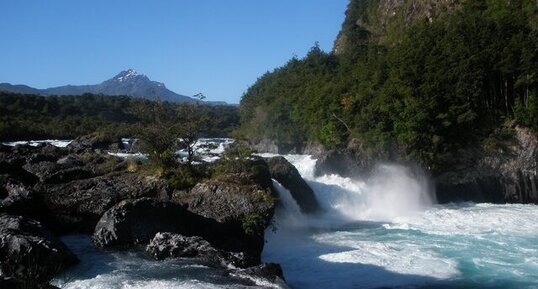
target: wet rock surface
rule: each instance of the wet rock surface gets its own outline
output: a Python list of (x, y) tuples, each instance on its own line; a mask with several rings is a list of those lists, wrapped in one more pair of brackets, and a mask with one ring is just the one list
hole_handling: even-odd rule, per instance
[[(276, 199), (272, 187), (271, 176), (266, 162), (260, 159), (253, 160), (252, 171), (220, 175), (204, 181), (190, 189), (172, 192), (162, 179), (127, 170), (127, 162), (104, 152), (115, 146), (82, 138), (65, 148), (59, 148), (48, 145), (7, 147), (0, 146), (0, 241), (3, 256), (1, 286), (24, 286), (29, 285), (24, 276), (38, 272), (30, 288), (49, 288), (47, 282), (58, 273), (76, 262), (76, 257), (51, 232), (66, 234), (75, 233), (93, 233), (93, 241), (96, 246), (109, 249), (136, 248), (149, 243), (148, 252), (157, 259), (168, 258), (196, 258), (209, 265), (222, 268), (248, 268), (259, 264), (264, 242), (264, 231), (270, 224), (274, 212)], [(27, 252), (37, 253), (36, 257)]]
[(11, 277), (17, 280), (29, 288), (46, 283), (54, 276), (77, 262), (76, 256), (58, 239), (47, 229), (43, 225), (37, 221), (19, 216), (3, 214), (0, 217), (0, 267), (3, 276)]
[(146, 244), (159, 232), (172, 232), (190, 235), (194, 235), (199, 226), (204, 227), (204, 219), (188, 211), (180, 205), (175, 203), (162, 201), (150, 198), (142, 198), (135, 200), (126, 200), (122, 201), (104, 213), (95, 228), (92, 239), (95, 245), (99, 247), (128, 246), (135, 244)]
[(292, 196), (296, 201), (299, 206), (304, 213), (317, 213), (321, 211), (321, 209), (313, 191), (301, 176), (296, 168), (283, 157), (279, 156), (277, 157), (268, 158), (267, 161), (271, 176), (273, 178), (289, 190)]
[(465, 152), (456, 168), (442, 173), (436, 177), (436, 189), (439, 202), (468, 201), (502, 203), (538, 203), (538, 134), (526, 128), (516, 127), (510, 136), (503, 139), (487, 151), (475, 149), (471, 152)]
[(137, 174), (125, 172), (115, 172), (103, 176), (60, 184), (50, 185), (44, 185), (40, 189), (46, 207), (55, 226), (61, 228), (65, 231), (82, 232), (91, 233), (102, 214), (119, 202), (126, 199), (134, 199), (143, 197), (166, 198), (167, 196), (166, 189), (163, 183), (158, 179)]
[(194, 258), (198, 259), (212, 267), (224, 267), (222, 268), (238, 267), (243, 268), (248, 266), (248, 261), (243, 253), (234, 253), (221, 250), (214, 247), (206, 240), (199, 236), (187, 236), (166, 232), (161, 233), (157, 233), (146, 247), (146, 252), (154, 258), (158, 260), (162, 260), (168, 258)]

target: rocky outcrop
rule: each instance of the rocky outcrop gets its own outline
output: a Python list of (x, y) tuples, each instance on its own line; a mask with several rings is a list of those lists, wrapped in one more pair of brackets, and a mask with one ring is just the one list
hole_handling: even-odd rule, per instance
[(25, 288), (35, 288), (40, 285), (47, 282), (54, 276), (77, 262), (75, 255), (59, 240), (49, 231), (38, 222), (33, 220), (22, 217), (3, 214), (0, 217), (0, 261), (1, 275), (14, 278), (22, 282)]
[(23, 145), (12, 147), (0, 147), (0, 212), (7, 212), (30, 216), (41, 220), (55, 232), (76, 232), (91, 233), (102, 214), (118, 202), (125, 199), (134, 199), (143, 197), (168, 198), (167, 186), (162, 181), (155, 178), (127, 172), (127, 161), (104, 153), (97, 152), (92, 149), (74, 153), (67, 150), (48, 145), (42, 145), (35, 147)]
[(54, 161), (61, 157), (62, 153), (58, 148), (48, 145), (43, 145), (36, 147), (32, 147), (24, 145), (18, 145), (14, 147), (4, 147), (0, 151), (0, 174), (5, 174), (26, 184), (35, 185), (39, 180), (38, 176), (26, 170), (23, 166), (35, 164), (41, 162), (49, 162)]
[(261, 159), (251, 160), (240, 173), (231, 173), (220, 175), (206, 181), (199, 183), (188, 192), (174, 192), (173, 201), (185, 206), (189, 211), (215, 221), (217, 225), (212, 229), (210, 236), (200, 235), (220, 249), (233, 252), (245, 252), (245, 254), (254, 258), (253, 264), (259, 264), (261, 252), (264, 244), (264, 233), (271, 221), (274, 212), (276, 196), (272, 188), (272, 180), (266, 162)]
[(179, 204), (148, 198), (143, 198), (135, 200), (125, 200), (120, 202), (103, 214), (96, 226), (92, 237), (93, 243), (99, 247), (128, 246), (135, 244), (146, 244), (159, 232), (171, 232), (183, 234), (190, 236), (194, 235), (206, 229), (210, 224), (204, 219), (188, 211)]
[[(318, 176), (326, 174), (337, 174), (346, 177), (357, 177), (369, 174), (376, 164), (378, 159), (374, 156), (369, 155), (365, 150), (363, 145), (358, 139), (352, 139), (344, 149), (323, 151), (316, 155), (317, 160), (315, 168), (315, 175)], [(400, 159), (399, 157), (393, 156), (386, 159), (396, 160)], [(392, 153), (392, 155), (397, 155), (396, 153)]]
[(236, 270), (229, 273), (233, 277), (242, 279), (246, 281), (250, 281), (250, 285), (256, 285), (260, 283), (260, 279), (263, 282), (268, 282), (276, 285), (280, 288), (289, 288), (286, 284), (284, 278), (282, 269), (280, 265), (275, 263), (267, 263), (240, 270)]
[(279, 156), (266, 159), (269, 169), (272, 178), (279, 182), (283, 186), (290, 191), (290, 193), (297, 203), (303, 212), (308, 214), (321, 212), (321, 209), (313, 191), (301, 176), (296, 168), (283, 157)]
[(509, 138), (498, 139), (486, 150), (480, 151), (475, 149), (472, 153), (466, 152), (460, 160), (455, 160), (460, 164), (455, 168), (440, 174), (435, 178), (437, 197), (440, 202), (467, 201), (503, 203), (538, 203), (538, 178), (537, 174), (538, 150), (538, 134), (526, 128), (516, 127)]
[(0, 213), (4, 213), (36, 217), (43, 215), (43, 207), (39, 199), (32, 189), (16, 180), (7, 177), (4, 181), (0, 181), (0, 191), (3, 191), (5, 195), (0, 197)]
[(190, 237), (172, 233), (165, 232), (163, 233), (157, 233), (146, 248), (146, 252), (154, 258), (160, 260), (170, 258), (193, 258), (207, 265), (214, 267), (228, 269), (227, 274), (233, 279), (237, 279), (246, 285), (259, 285), (260, 282), (266, 282), (280, 286), (277, 288), (288, 288), (284, 280), (282, 268), (278, 264), (272, 263), (265, 264), (249, 267), (250, 263), (245, 258), (245, 254), (223, 251), (212, 246), (209, 242), (198, 236), (192, 236)]
[(114, 151), (124, 149), (123, 144), (120, 139), (112, 140), (103, 135), (99, 133), (92, 133), (94, 134), (85, 135), (77, 138), (70, 143), (67, 147), (70, 151), (76, 153), (80, 153), (86, 151), (92, 151), (96, 149), (101, 150), (112, 150)]
[(34, 163), (26, 163), (23, 167), (25, 170), (37, 176), (40, 182), (53, 184), (70, 182), (70, 181), (90, 178), (103, 175), (115, 171), (120, 171), (125, 170), (127, 164), (125, 160), (109, 155), (90, 152), (86, 152), (82, 154), (71, 154), (53, 161), (45, 161)]
[[(94, 244), (100, 247), (124, 247), (136, 244), (147, 244), (158, 232), (166, 232), (183, 235), (187, 237), (198, 236), (209, 242), (211, 246), (218, 249), (223, 254), (218, 258), (213, 260), (221, 259), (235, 266), (244, 267), (259, 264), (260, 256), (263, 245), (263, 233), (261, 249), (257, 243), (260, 236), (256, 235), (256, 238), (244, 232), (241, 226), (233, 222), (219, 222), (214, 219), (201, 216), (189, 211), (180, 204), (148, 198), (143, 198), (136, 200), (126, 200), (119, 203), (104, 214), (96, 226), (92, 237)], [(155, 250), (155, 257), (165, 256), (167, 252), (159, 253)], [(206, 253), (200, 252), (200, 256)], [(252, 249), (254, 244), (256, 250)], [(188, 240), (183, 240), (185, 244)], [(160, 240), (156, 239), (154, 243)]]
[(502, 185), (500, 180), (501, 176), (492, 172), (484, 172), (477, 169), (467, 169), (465, 170), (448, 172), (441, 175), (436, 178), (436, 195), (438, 203), (459, 202), (465, 202), (469, 201), (478, 203), (482, 202), (501, 203), (505, 202)]
[(165, 186), (162, 181), (156, 178), (133, 173), (121, 172), (117, 172), (94, 178), (74, 181), (67, 183), (41, 186), (40, 191), (43, 196), (44, 202), (55, 228), (60, 228), (67, 231), (85, 232), (89, 233), (92, 232), (97, 222), (103, 213), (122, 200), (146, 197), (167, 198), (167, 194)]
[(236, 267), (242, 268), (246, 267), (248, 263), (243, 252), (236, 253), (224, 251), (213, 247), (209, 242), (198, 236), (189, 236), (165, 232), (163, 233), (157, 233), (146, 248), (146, 252), (153, 257), (158, 260), (169, 258), (196, 258), (213, 267), (221, 267), (225, 268)]
[(219, 225), (215, 227), (211, 241), (215, 240), (224, 250), (237, 252), (243, 251), (257, 259), (254, 263), (259, 263), (259, 258), (263, 248), (265, 228), (269, 225), (273, 215), (275, 206), (275, 198), (272, 191), (272, 184), (268, 174), (262, 185), (254, 182), (247, 175), (233, 174), (215, 178), (198, 184), (190, 192), (174, 196), (174, 201), (184, 205), (192, 212), (216, 221)]

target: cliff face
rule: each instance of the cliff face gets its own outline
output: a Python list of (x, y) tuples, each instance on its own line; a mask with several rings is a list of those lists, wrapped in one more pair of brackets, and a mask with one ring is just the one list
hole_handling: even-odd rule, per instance
[(501, 141), (485, 152), (476, 152), (478, 157), (474, 160), (461, 158), (459, 167), (439, 175), (436, 179), (438, 200), (442, 202), (461, 201), (494, 202), (501, 203), (507, 202), (514, 203), (538, 203), (538, 134), (526, 128), (516, 127), (512, 136)]

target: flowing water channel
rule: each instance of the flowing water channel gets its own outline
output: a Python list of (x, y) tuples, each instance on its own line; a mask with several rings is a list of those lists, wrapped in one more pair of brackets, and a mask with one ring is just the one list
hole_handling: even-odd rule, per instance
[[(281, 202), (275, 213), (274, 226), (266, 231), (266, 242), (262, 257), (264, 262), (276, 262), (282, 265), (287, 282), (293, 289), (404, 288), (538, 288), (538, 207), (533, 205), (502, 205), (469, 203), (436, 205), (427, 179), (420, 173), (397, 165), (380, 165), (373, 176), (364, 180), (345, 178), (336, 175), (314, 176), (315, 159), (305, 155), (286, 155), (313, 189), (324, 213), (314, 216), (304, 216), (288, 191), (275, 181)], [(259, 283), (255, 286), (249, 286), (226, 279), (224, 271), (207, 267), (190, 260), (153, 261), (138, 252), (109, 252), (93, 249), (87, 236), (69, 236), (63, 239), (83, 261), (72, 270), (55, 280), (54, 284), (62, 288), (94, 288), (98, 289), (135, 288), (279, 288), (275, 285)]]

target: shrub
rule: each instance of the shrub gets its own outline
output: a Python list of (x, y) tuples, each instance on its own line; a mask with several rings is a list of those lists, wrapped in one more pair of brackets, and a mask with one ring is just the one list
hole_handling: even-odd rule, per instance
[(255, 236), (263, 235), (265, 228), (266, 223), (265, 219), (262, 215), (253, 213), (254, 214), (249, 214), (243, 217), (242, 220), (242, 228), (246, 235)]
[(214, 175), (220, 175), (233, 173), (250, 172), (254, 169), (252, 162), (250, 158), (254, 152), (249, 148), (242, 144), (235, 144), (230, 147), (226, 149), (220, 160), (217, 163), (214, 169)]

